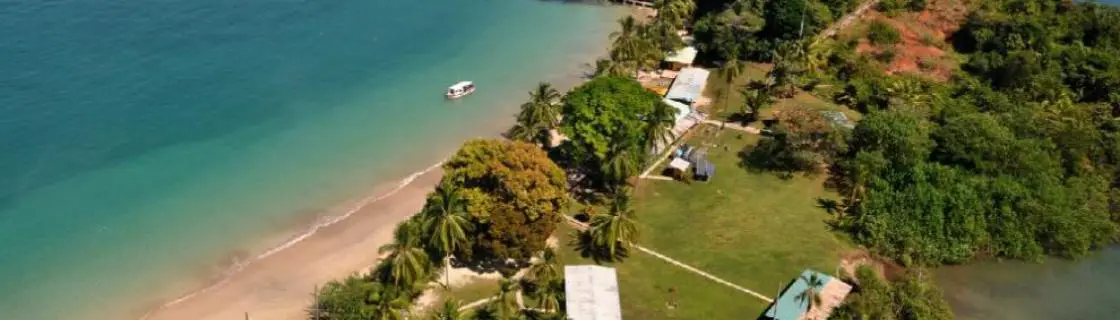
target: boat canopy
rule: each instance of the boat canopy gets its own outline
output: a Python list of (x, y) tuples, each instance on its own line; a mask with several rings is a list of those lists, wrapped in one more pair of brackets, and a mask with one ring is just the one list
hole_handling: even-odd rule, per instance
[(449, 87), (449, 89), (456, 90), (461, 90), (474, 85), (473, 84), (473, 83), (469, 81), (461, 81)]

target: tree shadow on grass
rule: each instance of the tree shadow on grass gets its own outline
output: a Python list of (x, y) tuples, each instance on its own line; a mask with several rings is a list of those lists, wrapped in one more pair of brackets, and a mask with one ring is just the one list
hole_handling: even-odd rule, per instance
[(572, 239), (569, 244), (575, 252), (579, 253), (582, 258), (590, 259), (597, 264), (613, 263), (620, 262), (630, 256), (629, 249), (630, 248), (619, 246), (613, 256), (607, 248), (601, 247), (595, 244), (589, 231), (575, 231), (572, 235)]

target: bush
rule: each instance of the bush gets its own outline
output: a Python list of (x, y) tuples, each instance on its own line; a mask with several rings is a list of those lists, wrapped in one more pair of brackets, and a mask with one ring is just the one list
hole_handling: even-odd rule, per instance
[(878, 45), (892, 45), (897, 43), (901, 40), (901, 36), (898, 30), (891, 25), (881, 20), (875, 20), (870, 24), (867, 36), (869, 41), (873, 44)]
[(875, 58), (881, 62), (889, 64), (889, 63), (893, 62), (897, 55), (897, 51), (892, 47), (891, 48), (887, 48), (876, 54), (875, 53)]
[(907, 9), (911, 11), (917, 12), (922, 11), (926, 8), (928, 0), (909, 0), (907, 4)]
[(878, 10), (890, 16), (894, 16), (899, 11), (909, 4), (902, 2), (906, 0), (881, 0), (878, 5)]

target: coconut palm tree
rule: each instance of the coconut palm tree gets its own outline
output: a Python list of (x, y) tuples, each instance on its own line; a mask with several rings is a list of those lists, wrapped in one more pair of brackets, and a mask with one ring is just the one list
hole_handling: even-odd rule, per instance
[(518, 281), (507, 278), (503, 278), (499, 280), (499, 291), (493, 303), (494, 310), (499, 319), (512, 319), (518, 315), (520, 309), (516, 300), (516, 293), (521, 289)]
[(629, 197), (625, 191), (620, 191), (616, 197), (611, 209), (608, 213), (592, 216), (590, 233), (593, 241), (599, 248), (606, 250), (606, 254), (610, 257), (618, 257), (623, 255), (628, 248), (629, 244), (637, 240), (638, 232), (633, 211), (629, 206)]
[(538, 308), (550, 312), (556, 312), (561, 310), (561, 305), (564, 300), (565, 290), (563, 278), (558, 277), (545, 281), (535, 294), (538, 301)]
[(548, 83), (542, 81), (534, 90), (529, 92), (530, 100), (521, 105), (521, 110), (517, 118), (517, 130), (511, 130), (510, 137), (516, 140), (538, 143), (544, 147), (549, 147), (551, 142), (550, 131), (559, 127), (559, 112), (554, 104), (562, 95)]
[(595, 69), (593, 75), (597, 77), (602, 76), (607, 76), (620, 77), (627, 76), (627, 71), (625, 66), (621, 63), (612, 59), (598, 59), (595, 64)]
[(620, 186), (625, 183), (627, 179), (637, 174), (640, 165), (636, 155), (626, 146), (619, 143), (614, 143), (608, 151), (601, 167), (601, 171), (610, 188), (614, 188)]
[(455, 251), (461, 249), (467, 241), (466, 230), (471, 227), (465, 210), (465, 204), (459, 197), (455, 184), (445, 183), (439, 185), (436, 189), (422, 213), (424, 234), (428, 237), (429, 241), (428, 245), (445, 258), (445, 286), (449, 286), (450, 261)]
[(459, 300), (451, 299), (444, 301), (443, 305), (430, 316), (430, 320), (465, 320), (469, 317), (464, 313), (458, 310), (463, 306)]
[(667, 145), (672, 142), (673, 137), (669, 134), (675, 123), (675, 119), (677, 110), (665, 103), (659, 102), (654, 105), (653, 109), (644, 120), (646, 124), (644, 132), (646, 148), (652, 150), (659, 144), (663, 144)]
[(820, 290), (824, 285), (823, 279), (819, 277), (816, 273), (811, 273), (808, 275), (803, 275), (799, 278), (809, 285), (794, 298), (798, 301), (802, 301), (806, 303), (806, 313), (810, 312), (814, 307), (819, 306), (822, 302), (821, 294)]
[(388, 259), (389, 275), (394, 285), (411, 285), (425, 276), (429, 269), (430, 263), (429, 257), (421, 247), (420, 236), (420, 222), (410, 219), (398, 225), (394, 233), (394, 241), (379, 248), (380, 254), (391, 253)]
[(560, 278), (562, 274), (562, 266), (554, 249), (550, 248), (545, 248), (536, 263), (531, 266), (529, 270), (532, 279), (536, 281), (551, 281), (549, 280)]
[(619, 30), (610, 34), (610, 38), (613, 40), (610, 55), (611, 59), (618, 63), (620, 63), (628, 75), (632, 75), (642, 68), (647, 67), (658, 60), (659, 56), (656, 49), (650, 39), (651, 33), (648, 27), (640, 23), (635, 19), (631, 15), (619, 20)]
[[(757, 118), (757, 114), (764, 108), (770, 106), (773, 102), (773, 97), (766, 91), (765, 87), (757, 86), (750, 86), (745, 88), (740, 92), (744, 99), (744, 103), (742, 112), (744, 116), (742, 117), (744, 126), (753, 119)], [(756, 115), (753, 117), (748, 117), (748, 114)]]
[(659, 0), (654, 2), (653, 7), (657, 12), (657, 21), (663, 22), (677, 29), (683, 28), (696, 7), (694, 2), (687, 0)]
[[(747, 64), (740, 60), (736, 56), (730, 58), (724, 62), (718, 72), (726, 83), (728, 88), (733, 87), (734, 81), (738, 78), (745, 72)], [(725, 111), (727, 108), (727, 104), (730, 100), (730, 92), (725, 90), (723, 99), (724, 103), (722, 107)]]

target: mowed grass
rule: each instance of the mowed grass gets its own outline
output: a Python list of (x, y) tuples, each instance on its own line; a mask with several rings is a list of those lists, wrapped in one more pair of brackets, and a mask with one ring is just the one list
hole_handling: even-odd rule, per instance
[[(619, 284), (620, 300), (623, 318), (648, 320), (665, 319), (752, 319), (758, 316), (767, 305), (754, 297), (719, 284), (641, 252), (633, 251), (631, 256), (619, 263), (602, 265), (616, 268)], [(563, 227), (556, 233), (562, 247), (558, 250), (562, 264), (569, 265), (596, 264), (592, 260), (583, 258), (569, 244), (571, 228)], [(669, 308), (670, 301), (675, 301), (675, 308)]]
[[(716, 167), (713, 181), (688, 184), (671, 181), (643, 180), (637, 189), (633, 203), (642, 231), (642, 245), (739, 285), (771, 297), (802, 270), (808, 268), (831, 274), (835, 272), (842, 254), (853, 248), (829, 230), (826, 224), (829, 215), (817, 205), (817, 198), (837, 198), (835, 194), (822, 188), (823, 177), (805, 177), (799, 174), (785, 180), (772, 173), (751, 172), (741, 167), (738, 153), (746, 146), (757, 142), (759, 138), (749, 134), (707, 126), (698, 128), (689, 143), (694, 146), (705, 146), (709, 159)], [(706, 280), (699, 280), (705, 282), (705, 290), (717, 290), (718, 285)], [(742, 303), (758, 301), (744, 294), (731, 292), (742, 297)], [(711, 308), (733, 308), (725, 304), (713, 304)]]
[[(712, 99), (712, 104), (706, 107), (703, 111), (709, 113), (709, 118), (717, 120), (726, 120), (741, 112), (745, 100), (741, 92), (751, 81), (766, 81), (766, 73), (770, 70), (771, 66), (767, 64), (749, 63), (741, 76), (735, 79), (734, 83), (728, 84), (725, 77), (720, 74), (718, 69), (712, 69), (704, 95)], [(861, 118), (861, 114), (844, 106), (836, 104), (807, 92), (799, 92), (791, 98), (779, 99), (768, 107), (761, 110), (758, 119), (773, 119), (776, 112), (797, 108), (804, 108), (822, 111), (839, 111), (844, 113), (853, 121), (857, 121)], [(756, 123), (752, 126), (761, 127), (761, 123)]]
[(469, 283), (451, 288), (448, 290), (438, 287), (435, 292), (439, 295), (438, 301), (431, 306), (436, 309), (446, 301), (452, 299), (458, 300), (464, 305), (475, 301), (496, 296), (499, 290), (498, 281), (493, 279), (476, 278)]

